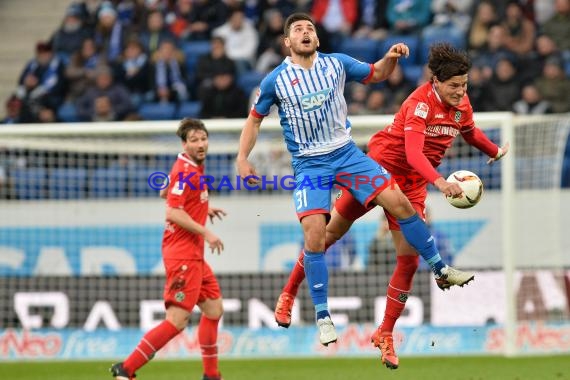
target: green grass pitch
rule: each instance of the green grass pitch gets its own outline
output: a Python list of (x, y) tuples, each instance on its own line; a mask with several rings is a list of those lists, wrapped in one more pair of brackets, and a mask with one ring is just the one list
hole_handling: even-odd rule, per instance
[[(499, 357), (445, 357), (415, 358), (405, 357), (400, 359), (400, 368), (396, 370), (389, 370), (382, 366), (379, 359), (344, 358), (232, 360), (220, 360), (220, 367), (225, 380), (335, 380), (358, 379), (394, 379), (427, 380), (431, 379), (464, 380), (570, 380), (570, 355), (564, 356), (544, 356), (524, 357), (511, 359)], [(112, 362), (91, 361), (93, 362), (0, 362), (0, 375), (1, 379), (26, 380), (39, 379), (62, 380), (88, 380), (111, 379), (108, 369)], [(139, 371), (137, 380), (176, 380), (201, 379), (201, 362), (196, 360), (186, 361), (177, 361), (155, 360)]]

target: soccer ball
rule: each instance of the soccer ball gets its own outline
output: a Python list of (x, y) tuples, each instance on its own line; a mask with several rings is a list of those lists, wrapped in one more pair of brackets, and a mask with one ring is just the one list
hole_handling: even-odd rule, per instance
[(479, 177), (475, 173), (465, 170), (460, 170), (451, 174), (447, 179), (448, 182), (454, 182), (459, 184), (463, 191), (463, 193), (458, 197), (454, 198), (450, 196), (446, 196), (447, 201), (454, 207), (464, 209), (474, 207), (480, 200), (483, 193), (483, 184)]

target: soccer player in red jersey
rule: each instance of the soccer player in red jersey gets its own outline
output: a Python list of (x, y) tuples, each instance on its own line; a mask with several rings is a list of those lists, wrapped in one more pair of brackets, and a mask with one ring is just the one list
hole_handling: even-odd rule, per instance
[(198, 338), (201, 349), (204, 371), (203, 380), (221, 380), (221, 375), (218, 369), (217, 344), (218, 324), (223, 312), (221, 291), (212, 269), (204, 259), (204, 240), (208, 243), (211, 252), (220, 254), (224, 247), (219, 237), (205, 227), (206, 219), (222, 218), (226, 213), (222, 209), (210, 207), (208, 201), (208, 189), (199, 181), (204, 172), (204, 163), (208, 148), (208, 132), (201, 120), (185, 118), (181, 121), (177, 133), (182, 142), (183, 152), (179, 154), (169, 176), (171, 180), (166, 191), (160, 194), (166, 197), (166, 222), (162, 244), (163, 261), (166, 272), (166, 282), (164, 290), (166, 317), (164, 321), (144, 335), (136, 348), (124, 362), (114, 364), (111, 368), (112, 376), (118, 380), (130, 380), (135, 378), (135, 372), (149, 361), (157, 351), (186, 328), (195, 304), (199, 307), (202, 313), (198, 328)]
[[(433, 76), (431, 81), (420, 86), (405, 100), (390, 126), (376, 133), (368, 142), (369, 156), (388, 171), (421, 217), (425, 219), (425, 201), (427, 194), (427, 186), (430, 182), (445, 195), (461, 194), (461, 190), (457, 184), (446, 181), (436, 169), (456, 136), (461, 134), (465, 141), (491, 157), (487, 163), (492, 163), (506, 154), (509, 147), (508, 143), (501, 147), (491, 142), (481, 130), (475, 127), (472, 108), (467, 93), (468, 71), (470, 67), (470, 61), (467, 55), (447, 44), (438, 44), (431, 47), (428, 64)], [(417, 253), (405, 239), (395, 218), (388, 211), (384, 210), (388, 221), (397, 255), (397, 263), (387, 289), (387, 303), (383, 321), (372, 337), (373, 344), (380, 349), (383, 363), (389, 368), (397, 369), (399, 360), (394, 350), (392, 334), (394, 326), (405, 306), (419, 261)], [(369, 210), (354, 199), (348, 191), (342, 191), (340, 198), (336, 202), (326, 229), (326, 247), (330, 246), (346, 233), (352, 224)], [(305, 276), (304, 268), (302, 252), (278, 300), (275, 312), (276, 321), (280, 326), (287, 327), (291, 324), (291, 311), (298, 288)], [(444, 290), (453, 285), (448, 282), (436, 279), (438, 286)]]

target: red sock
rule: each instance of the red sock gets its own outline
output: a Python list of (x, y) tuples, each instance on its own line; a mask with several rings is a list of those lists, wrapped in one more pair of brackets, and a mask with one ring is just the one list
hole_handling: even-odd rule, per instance
[(204, 374), (209, 377), (215, 377), (219, 376), (218, 363), (218, 350), (217, 343), (219, 319), (213, 320), (202, 315), (198, 327), (198, 338), (201, 349), (202, 361), (203, 362)]
[[(298, 292), (298, 288), (305, 278), (304, 263), (304, 250), (302, 249), (296, 262), (291, 272), (287, 282), (282, 291), (288, 293), (296, 297)], [(329, 245), (325, 244), (325, 254), (327, 248), (328, 250)]]
[(392, 333), (395, 324), (405, 307), (405, 303), (411, 290), (413, 277), (419, 265), (419, 256), (397, 256), (397, 263), (387, 289), (387, 293), (386, 308), (384, 318), (380, 327), (380, 331), (384, 333)]
[(296, 262), (292, 271), (291, 272), (287, 282), (282, 291), (288, 293), (295, 297), (297, 295), (299, 286), (305, 278), (304, 263), (304, 250), (301, 250), (300, 254)]
[(155, 353), (160, 349), (180, 332), (173, 324), (166, 320), (146, 333), (141, 340), (135, 349), (123, 363), (123, 367), (130, 375), (134, 374), (137, 370), (151, 360)]

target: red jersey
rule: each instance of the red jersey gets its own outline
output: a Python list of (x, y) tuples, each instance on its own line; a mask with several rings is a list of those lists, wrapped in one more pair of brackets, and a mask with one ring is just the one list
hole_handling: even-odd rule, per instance
[[(207, 186), (203, 185), (204, 189), (201, 189), (200, 179), (204, 173), (204, 166), (195, 164), (186, 154), (180, 153), (173, 167), (169, 176), (170, 181), (168, 189), (166, 202), (168, 207), (183, 209), (193, 220), (204, 226), (207, 220), (209, 203)], [(166, 221), (165, 229), (163, 237), (162, 247), (164, 259), (189, 259), (202, 260), (204, 257), (204, 236), (192, 233), (185, 230), (176, 224)]]
[(370, 140), (368, 145), (372, 158), (376, 160), (392, 174), (405, 175), (420, 175), (408, 164), (405, 148), (405, 133), (418, 132), (425, 135), (425, 140), (423, 148), (423, 153), (434, 168), (439, 165), (447, 149), (451, 146), (454, 139), (458, 134), (467, 132), (475, 128), (473, 117), (473, 109), (466, 94), (457, 107), (450, 106), (442, 102), (431, 82), (427, 82), (416, 89), (403, 103), (392, 124), (375, 134)]

